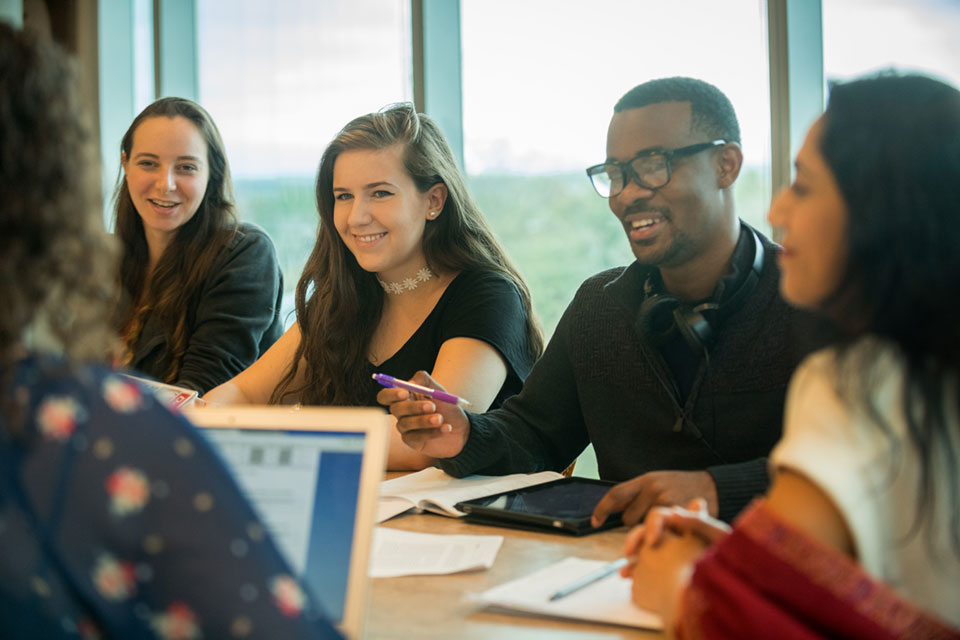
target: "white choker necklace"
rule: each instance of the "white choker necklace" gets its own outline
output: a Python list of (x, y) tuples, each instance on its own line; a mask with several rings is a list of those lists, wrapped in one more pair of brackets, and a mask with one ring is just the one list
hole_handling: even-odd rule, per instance
[(400, 294), (417, 289), (421, 284), (426, 282), (436, 275), (427, 267), (424, 267), (417, 272), (416, 276), (404, 279), (398, 282), (386, 282), (377, 277), (379, 283), (387, 293)]

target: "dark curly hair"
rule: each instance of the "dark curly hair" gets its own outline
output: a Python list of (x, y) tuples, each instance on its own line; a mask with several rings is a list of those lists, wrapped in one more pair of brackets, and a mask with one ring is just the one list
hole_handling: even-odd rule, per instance
[[(923, 478), (917, 514), (930, 514), (935, 492), (948, 491), (952, 508), (950, 525), (955, 552), (960, 556), (960, 503), (955, 432), (958, 425), (947, 417), (948, 405), (960, 414), (960, 396), (943, 386), (960, 375), (960, 306), (957, 295), (960, 290), (960, 90), (927, 76), (885, 73), (834, 86), (823, 121), (820, 150), (840, 189), (847, 209), (847, 268), (838, 288), (823, 309), (844, 334), (846, 339), (840, 347), (841, 361), (849, 373), (840, 377), (849, 381), (868, 379), (879, 352), (860, 353), (848, 347), (867, 332), (897, 344), (905, 363), (903, 410), (910, 438), (921, 456)], [(946, 487), (933, 485), (932, 459), (943, 454), (951, 480)], [(870, 388), (867, 383), (859, 388), (868, 401)], [(884, 420), (874, 411), (876, 421), (883, 427)]]
[(88, 114), (81, 101), (75, 69), (62, 51), (50, 42), (0, 23), (0, 300), (4, 301), (0, 321), (0, 370), (6, 378), (15, 360), (25, 351), (55, 351), (73, 359), (105, 360), (116, 344), (109, 323), (109, 310), (116, 298), (116, 249), (104, 229), (96, 169), (98, 161)]
[(614, 107), (615, 112), (668, 102), (689, 102), (691, 106), (691, 125), (714, 138), (721, 138), (729, 142), (741, 143), (741, 135), (736, 113), (728, 97), (714, 85), (698, 79), (679, 76), (652, 80), (636, 86), (621, 97)]

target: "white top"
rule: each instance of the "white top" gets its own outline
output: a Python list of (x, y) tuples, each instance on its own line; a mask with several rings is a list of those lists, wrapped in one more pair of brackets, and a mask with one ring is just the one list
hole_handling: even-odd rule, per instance
[[(783, 437), (770, 456), (773, 468), (788, 468), (809, 478), (834, 501), (850, 529), (860, 565), (913, 603), (956, 626), (960, 626), (960, 558), (951, 548), (949, 540), (950, 497), (944, 447), (934, 447), (931, 463), (935, 471), (932, 494), (933, 518), (921, 518), (913, 535), (907, 535), (915, 523), (921, 475), (919, 455), (908, 435), (902, 407), (903, 377), (898, 351), (875, 339), (863, 339), (849, 355), (856, 358), (866, 353), (868, 348), (881, 351), (874, 367), (844, 366), (842, 390), (838, 390), (837, 358), (834, 350), (823, 350), (808, 357), (795, 372), (787, 396)], [(957, 385), (954, 379), (945, 395), (954, 455), (954, 496), (960, 491), (960, 424), (956, 410)], [(888, 426), (889, 435), (871, 418), (863, 402), (860, 384), (870, 384), (872, 404)]]

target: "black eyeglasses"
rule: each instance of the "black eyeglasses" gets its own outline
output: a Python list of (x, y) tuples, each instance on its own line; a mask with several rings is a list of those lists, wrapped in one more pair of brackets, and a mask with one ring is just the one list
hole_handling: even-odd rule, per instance
[(598, 194), (603, 197), (613, 197), (621, 192), (631, 178), (641, 187), (651, 190), (659, 189), (668, 184), (671, 178), (671, 159), (693, 155), (708, 149), (724, 145), (728, 141), (721, 139), (720, 139), (670, 150), (655, 149), (642, 151), (628, 162), (611, 161), (589, 167), (586, 172)]

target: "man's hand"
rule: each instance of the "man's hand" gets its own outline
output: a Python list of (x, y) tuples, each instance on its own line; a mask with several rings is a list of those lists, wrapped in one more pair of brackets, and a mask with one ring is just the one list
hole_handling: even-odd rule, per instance
[(718, 501), (716, 487), (712, 477), (705, 471), (658, 471), (647, 473), (631, 480), (619, 484), (610, 489), (597, 505), (593, 512), (592, 523), (594, 527), (600, 526), (611, 513), (622, 512), (624, 524), (630, 525), (639, 523), (650, 508), (656, 506), (684, 505), (697, 498), (705, 498), (710, 516), (718, 515)]
[[(388, 407), (392, 415), (397, 418), (397, 428), (404, 442), (415, 451), (436, 458), (448, 458), (457, 455), (463, 448), (469, 435), (469, 422), (465, 414), (457, 405), (441, 402), (437, 402), (406, 390), (394, 388), (384, 388), (377, 395), (378, 403)], [(445, 390), (436, 382), (425, 371), (418, 371), (410, 381), (434, 389)]]

